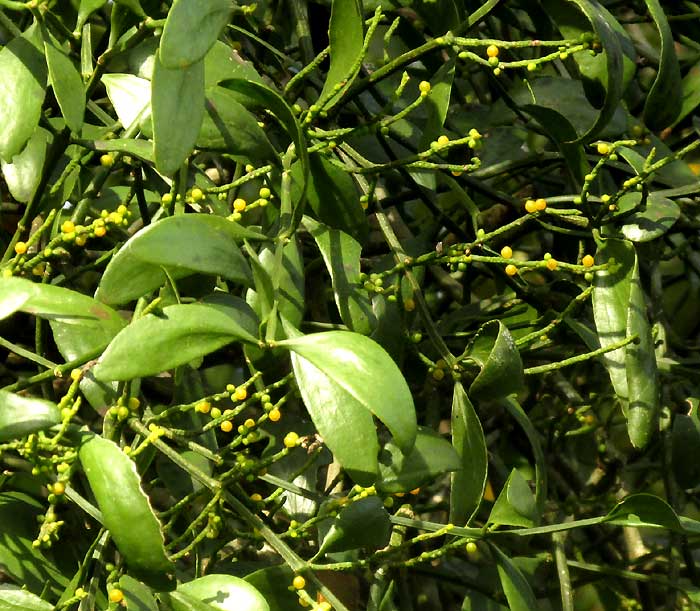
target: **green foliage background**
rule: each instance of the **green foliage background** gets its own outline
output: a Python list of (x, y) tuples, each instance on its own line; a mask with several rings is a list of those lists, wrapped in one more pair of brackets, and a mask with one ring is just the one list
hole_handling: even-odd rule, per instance
[(2, 175), (0, 293), (0, 609), (277, 610), (367, 610), (695, 609), (699, 604), (697, 492), (700, 485), (698, 258), (700, 7), (693, 2), (565, 0), (367, 0), (231, 2), (227, 0), (0, 1), (0, 158)]

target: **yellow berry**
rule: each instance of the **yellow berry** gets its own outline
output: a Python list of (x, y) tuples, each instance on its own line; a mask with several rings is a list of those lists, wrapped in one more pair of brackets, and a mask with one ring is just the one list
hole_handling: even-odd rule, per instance
[(322, 601), (317, 607), (318, 611), (332, 611), (332, 607), (331, 604), (326, 601)]
[(20, 241), (15, 244), (15, 245), (14, 249), (16, 253), (16, 254), (21, 255), (25, 253), (26, 253), (28, 246), (25, 242)]
[(300, 575), (296, 575), (293, 580), (292, 585), (296, 590), (300, 590), (304, 588), (306, 584), (305, 578)]
[(249, 173), (255, 170), (255, 168), (253, 165), (249, 164), (248, 163), (245, 167), (246, 174), (247, 173)]
[(262, 187), (259, 191), (259, 197), (263, 199), (267, 199), (271, 196), (271, 192), (269, 188), (265, 187)]
[(104, 237), (106, 234), (106, 228), (103, 226), (98, 226), (94, 229), (94, 233), (96, 237)]
[(218, 419), (222, 414), (221, 410), (219, 408), (213, 407), (210, 412), (209, 416), (213, 419)]
[(509, 246), (504, 246), (501, 250), (500, 252), (502, 257), (508, 259), (512, 258), (513, 254), (512, 248)]
[(607, 155), (610, 151), (610, 147), (607, 143), (603, 142), (597, 144), (597, 150), (598, 154), (603, 155)]
[(233, 427), (233, 425), (231, 421), (225, 421), (221, 423), (220, 427), (222, 431), (227, 433), (232, 431)]
[(65, 492), (65, 484), (62, 482), (55, 482), (52, 488), (53, 495), (54, 494), (58, 496), (63, 495)]
[(505, 267), (505, 273), (510, 276), (513, 276), (517, 274), (517, 268), (514, 264), (510, 264)]
[(609, 194), (602, 194), (600, 198), (602, 203), (607, 203), (610, 201), (611, 197)]
[(474, 554), (477, 550), (477, 546), (475, 542), (471, 541), (468, 541), (466, 545), (466, 551), (470, 554)]
[(281, 412), (276, 407), (269, 412), (268, 417), (270, 421), (275, 422), (279, 421), (281, 418)]
[(74, 368), (76, 369), (71, 370), (70, 374), (71, 380), (75, 381), (79, 380), (82, 376), (82, 370), (78, 368)]
[(249, 418), (245, 420), (244, 425), (246, 427), (250, 429), (250, 428), (254, 428), (256, 425), (256, 424), (255, 420)]
[(527, 200), (525, 204), (525, 208), (528, 213), (533, 213), (537, 211), (535, 200)]
[(110, 602), (115, 603), (120, 603), (124, 598), (123, 592), (119, 588), (114, 588), (109, 591), (108, 596)]
[(88, 238), (84, 235), (79, 235), (75, 237), (75, 243), (76, 245), (81, 247), (85, 245)]
[(239, 387), (234, 391), (233, 396), (234, 398), (239, 401), (244, 401), (247, 397), (247, 392), (246, 388), (242, 387)]
[(238, 198), (234, 200), (233, 205), (233, 209), (237, 212), (241, 212), (245, 210), (247, 205), (247, 203), (244, 199), (240, 198)]
[(299, 435), (295, 432), (289, 432), (284, 438), (283, 442), (286, 448), (293, 448), (297, 445), (299, 441)]
[(164, 193), (161, 198), (161, 202), (164, 204), (168, 204), (172, 202), (172, 194), (170, 193)]
[(489, 58), (496, 57), (498, 57), (500, 50), (496, 45), (489, 45), (486, 50), (486, 53)]
[(261, 502), (262, 500), (262, 496), (258, 493), (254, 493), (250, 495), (250, 500), (254, 502)]
[(541, 211), (545, 210), (547, 206), (547, 201), (543, 198), (539, 198), (535, 200), (535, 206), (536, 210)]
[(438, 139), (437, 142), (439, 145), (444, 146), (448, 144), (450, 140), (449, 141), (449, 137), (445, 135), (441, 135)]
[(431, 84), (427, 81), (421, 81), (419, 84), (419, 88), (420, 92), (423, 97), (429, 94), (431, 90)]
[(114, 162), (114, 160), (113, 156), (109, 153), (105, 154), (100, 157), (100, 163), (103, 167), (108, 168), (112, 166)]
[(202, 401), (198, 403), (197, 403), (195, 407), (196, 411), (206, 414), (207, 412), (208, 414), (211, 409), (211, 405), (209, 401)]
[(586, 267), (590, 267), (594, 265), (594, 257), (589, 254), (584, 256), (582, 260), (582, 264)]
[(128, 406), (130, 410), (135, 410), (139, 408), (140, 406), (140, 400), (136, 397), (130, 397), (128, 401)]
[(64, 233), (70, 233), (75, 231), (75, 225), (71, 220), (67, 220), (62, 223), (61, 227), (61, 231)]
[(556, 270), (558, 266), (558, 262), (553, 258), (551, 258), (546, 261), (546, 267), (551, 271), (552, 271)]
[(195, 202), (201, 201), (204, 197), (204, 193), (203, 192), (200, 188), (196, 187), (192, 189), (191, 194), (192, 200)]

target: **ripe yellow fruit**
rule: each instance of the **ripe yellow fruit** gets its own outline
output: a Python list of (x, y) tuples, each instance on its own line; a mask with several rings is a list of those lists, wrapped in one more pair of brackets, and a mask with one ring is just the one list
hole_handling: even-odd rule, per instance
[(233, 425), (231, 421), (225, 421), (221, 423), (220, 427), (222, 431), (227, 433), (232, 431), (233, 427)]
[(531, 214), (537, 211), (535, 200), (527, 200), (525, 204), (525, 208), (527, 212)]
[(247, 205), (247, 202), (242, 198), (236, 198), (233, 203), (233, 209), (237, 212), (241, 212), (245, 210)]
[(431, 90), (431, 84), (427, 81), (421, 81), (419, 84), (419, 90), (421, 94), (422, 98), (423, 97), (429, 94)]
[(201, 401), (195, 405), (195, 410), (199, 412), (204, 414), (209, 413), (210, 409), (211, 411), (211, 406), (210, 402), (206, 401)]
[(20, 241), (15, 244), (15, 245), (14, 249), (16, 253), (16, 254), (21, 255), (26, 253), (28, 246), (25, 242)]
[(250, 429), (250, 428), (254, 428), (256, 426), (256, 422), (253, 419), (249, 418), (245, 420), (244, 425), (245, 426)]
[(65, 484), (62, 482), (56, 482), (53, 486), (52, 491), (54, 495), (60, 496), (64, 494), (65, 492)]
[(195, 202), (201, 201), (204, 197), (204, 193), (203, 192), (200, 188), (196, 187), (192, 189), (191, 194), (192, 200)]
[(607, 143), (603, 142), (597, 144), (597, 150), (598, 154), (603, 155), (607, 155), (610, 151), (610, 147)]
[(501, 250), (500, 252), (502, 257), (508, 259), (512, 258), (513, 254), (512, 248), (509, 246), (504, 246)]
[(546, 263), (546, 267), (551, 271), (552, 271), (556, 270), (558, 266), (558, 262), (553, 258), (549, 258)]
[(586, 267), (590, 267), (594, 265), (594, 257), (589, 254), (584, 256), (582, 260), (582, 264)]
[(109, 601), (113, 603), (121, 603), (124, 598), (123, 592), (119, 588), (114, 588), (109, 591), (108, 596)]
[(238, 401), (244, 401), (247, 397), (247, 392), (246, 388), (242, 387), (237, 387), (233, 394), (233, 398), (237, 400)]
[(500, 50), (498, 46), (494, 45), (489, 45), (486, 50), (486, 53), (489, 58), (496, 57), (498, 57)]
[(292, 585), (294, 589), (299, 590), (304, 588), (306, 584), (305, 578), (300, 575), (296, 575), (293, 580)]
[(505, 267), (505, 273), (510, 276), (513, 276), (517, 274), (517, 268), (514, 264), (510, 264)]
[(109, 153), (105, 154), (103, 154), (100, 158), (100, 163), (103, 167), (107, 168), (111, 167), (114, 163), (114, 157)]
[(547, 201), (543, 198), (539, 198), (535, 200), (535, 206), (536, 210), (541, 211), (545, 210), (547, 206)]
[(295, 432), (289, 432), (284, 438), (283, 442), (286, 448), (293, 448), (297, 445), (299, 441), (299, 435)]
[(447, 145), (450, 141), (448, 136), (444, 135), (442, 135), (437, 139), (437, 143), (442, 146)]
[(268, 415), (269, 420), (273, 422), (278, 422), (281, 418), (281, 413), (278, 408), (277, 410), (276, 408), (270, 411)]
[(75, 231), (75, 225), (71, 220), (67, 220), (62, 223), (61, 227), (61, 231), (64, 233), (70, 233)]

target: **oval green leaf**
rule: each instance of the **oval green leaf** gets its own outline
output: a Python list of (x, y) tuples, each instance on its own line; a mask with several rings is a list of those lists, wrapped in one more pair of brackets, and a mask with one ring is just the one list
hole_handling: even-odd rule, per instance
[(44, 44), (50, 84), (67, 125), (73, 133), (79, 133), (83, 124), (85, 105), (85, 87), (81, 77), (73, 62), (57, 41), (48, 31), (44, 31)]
[(131, 74), (104, 74), (101, 79), (106, 89), (108, 97), (124, 129), (128, 130), (150, 105), (151, 95), (151, 81)]
[(175, 0), (168, 14), (161, 38), (160, 47), (161, 58), (164, 66), (173, 69), (188, 67), (203, 58), (216, 41), (225, 25), (229, 22), (233, 6), (229, 0)]
[(5, 611), (53, 611), (54, 605), (40, 598), (27, 590), (23, 590), (12, 586), (4, 585), (0, 587), (0, 610)]
[(258, 340), (246, 330), (247, 322), (239, 323), (238, 313), (232, 314), (232, 310), (225, 310), (215, 305), (199, 303), (169, 306), (163, 309), (162, 314), (149, 314), (134, 321), (115, 337), (103, 354), (93, 371), (96, 378), (103, 381), (125, 380), (152, 375), (187, 363), (196, 358), (201, 357), (237, 340), (241, 340), (256, 344)]
[(680, 216), (681, 211), (679, 206), (673, 201), (656, 193), (651, 193), (647, 199), (645, 209), (626, 217), (620, 231), (627, 239), (633, 242), (645, 242), (653, 240), (663, 235), (673, 227)]
[(508, 478), (491, 511), (488, 522), (494, 525), (500, 525), (517, 526), (527, 528), (534, 526), (537, 514), (535, 498), (526, 479), (518, 470), (514, 468)]
[[(263, 596), (253, 585), (242, 579), (226, 574), (211, 574), (182, 584), (178, 587), (176, 592), (187, 596), (206, 604), (211, 608), (218, 611), (270, 611), (270, 607)], [(174, 611), (190, 611), (176, 602), (173, 607)]]
[(530, 611), (540, 608), (533, 592), (532, 588), (523, 574), (516, 566), (509, 557), (493, 544), (489, 544), (493, 553), (502, 587), (510, 610), (513, 611)]
[(14, 156), (10, 163), (0, 160), (3, 176), (12, 195), (19, 202), (29, 202), (33, 196), (39, 184), (46, 154), (52, 138), (51, 133), (38, 126), (34, 133), (27, 143), (22, 152)]
[(44, 430), (61, 422), (61, 413), (56, 404), (42, 399), (17, 395), (0, 389), (0, 442), (21, 438), (29, 434)]
[(317, 555), (334, 552), (365, 548), (377, 549), (384, 547), (388, 544), (391, 532), (391, 524), (390, 519), (381, 499), (376, 496), (370, 496), (354, 502), (340, 511), (338, 515), (333, 521), (321, 544)]
[(139, 581), (128, 575), (123, 575), (119, 581), (119, 586), (123, 593), (126, 604), (127, 611), (158, 611), (157, 603), (151, 591), (151, 589)]
[(154, 154), (156, 166), (159, 172), (171, 176), (177, 172), (194, 148), (204, 116), (204, 61), (199, 61), (180, 69), (169, 69), (162, 64), (159, 53), (156, 53), (151, 89), (151, 108), (153, 124)]
[(173, 572), (174, 566), (167, 556), (160, 524), (140, 483), (141, 479), (132, 460), (113, 442), (95, 435), (87, 435), (80, 446), (78, 456), (102, 515), (105, 527), (109, 530), (116, 545), (125, 560), (130, 572), (149, 586), (159, 590), (170, 590), (174, 588)]

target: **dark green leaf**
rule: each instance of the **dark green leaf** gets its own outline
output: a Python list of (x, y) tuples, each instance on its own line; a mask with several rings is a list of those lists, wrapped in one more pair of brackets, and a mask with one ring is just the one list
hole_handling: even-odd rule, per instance
[(186, 68), (172, 69), (166, 68), (161, 62), (157, 52), (153, 72), (151, 96), (153, 126), (154, 154), (157, 169), (163, 174), (172, 175), (178, 171), (195, 146), (203, 120), (205, 107), (204, 90), (204, 61), (189, 64)]
[(653, 20), (659, 33), (661, 45), (658, 72), (652, 86), (647, 95), (644, 110), (644, 121), (653, 130), (660, 130), (673, 123), (681, 110), (682, 104), (682, 88), (680, 67), (675, 48), (675, 44), (672, 31), (663, 8), (658, 0), (645, 0), (647, 9)]
[(209, 304), (185, 304), (165, 307), (161, 315), (150, 314), (134, 321), (115, 337), (103, 354), (93, 372), (98, 380), (126, 380), (155, 374), (184, 364), (194, 359), (210, 353), (236, 340), (242, 340), (257, 344), (257, 339), (246, 330), (231, 313)]
[(507, 555), (502, 552), (499, 548), (492, 544), (490, 546), (494, 555), (500, 580), (510, 611), (530, 611), (540, 608), (530, 585), (522, 573), (513, 563)]
[(494, 525), (500, 525), (519, 526), (527, 528), (534, 526), (537, 514), (534, 496), (526, 479), (517, 469), (513, 469), (496, 501), (491, 511), (488, 522)]
[(461, 458), (461, 469), (453, 473), (451, 477), (450, 500), (450, 522), (456, 524), (465, 524), (471, 519), (481, 502), (487, 479), (488, 462), (486, 444), (481, 424), (474, 408), (461, 383), (457, 382), (454, 387), (452, 405), (451, 426), (453, 447)]
[(507, 328), (499, 321), (491, 321), (482, 326), (468, 350), (468, 357), (480, 366), (481, 370), (470, 386), (469, 396), (474, 399), (497, 399), (518, 391), (523, 385), (523, 367), (519, 352)]
[(20, 36), (16, 37), (0, 50), (0, 81), (4, 84), (0, 100), (0, 158), (8, 162), (22, 150), (32, 135), (39, 121), (47, 83), (47, 70), (43, 45), (39, 28), (34, 24)]
[[(182, 584), (177, 588), (176, 595), (182, 594), (195, 600), (203, 603), (210, 609), (221, 611), (270, 611), (269, 605), (258, 590), (247, 581), (227, 574), (210, 574)], [(174, 596), (176, 602), (173, 606), (174, 611), (189, 611), (189, 606), (179, 604), (176, 596)]]
[(207, 214), (186, 214), (166, 218), (150, 225), (133, 235), (111, 260), (102, 276), (96, 297), (104, 303), (121, 304), (140, 297), (161, 286), (167, 281), (163, 266), (177, 279), (196, 272), (221, 276), (235, 282), (249, 282), (252, 273), (235, 242), (244, 239), (259, 239), (265, 236), (220, 217)]
[(681, 215), (680, 207), (674, 202), (656, 193), (652, 193), (648, 196), (645, 208), (625, 218), (621, 230), (622, 234), (629, 240), (633, 242), (644, 242), (653, 240), (661, 236), (671, 229)]
[(45, 31), (44, 45), (50, 83), (66, 123), (73, 133), (79, 133), (82, 128), (85, 108), (85, 89), (81, 76), (68, 55), (60, 46), (57, 40)]
[(700, 484), (700, 462), (696, 460), (696, 450), (700, 445), (700, 422), (698, 418), (698, 398), (688, 398), (685, 403), (691, 406), (687, 415), (676, 414), (674, 418), (671, 438), (672, 458), (672, 467), (677, 482), (683, 489), (692, 488)]
[(216, 41), (224, 27), (228, 23), (233, 6), (229, 0), (175, 0), (168, 14), (161, 38), (160, 47), (160, 52), (163, 64), (167, 68), (175, 69), (188, 67), (202, 59)]
[(633, 527), (659, 526), (675, 532), (684, 532), (678, 517), (668, 504), (660, 498), (651, 494), (641, 493), (628, 496), (614, 507), (606, 516), (606, 521)]
[(3, 176), (10, 192), (15, 199), (20, 202), (27, 202), (31, 200), (39, 184), (47, 150), (52, 138), (51, 133), (38, 126), (34, 133), (27, 143), (22, 152), (14, 156), (10, 162), (0, 161)]
[(391, 524), (388, 513), (384, 507), (382, 500), (376, 496), (370, 496), (354, 502), (340, 511), (338, 515), (333, 521), (328, 531), (320, 545), (318, 554), (350, 550), (361, 548), (369, 548), (376, 549), (384, 547), (388, 544), (391, 531)]
[(681, 85), (683, 95), (681, 108), (678, 115), (674, 121), (673, 125), (676, 125), (697, 108), (700, 103), (700, 61), (690, 68), (683, 78)]
[(380, 478), (376, 488), (386, 493), (407, 492), (434, 480), (441, 475), (450, 472), (456, 471), (462, 468), (462, 461), (449, 442), (430, 429), (423, 427), (418, 427), (418, 433), (412, 450), (407, 454), (402, 453), (400, 449), (392, 442), (386, 444), (380, 455)]
[(128, 575), (123, 575), (119, 581), (119, 588), (122, 590), (126, 604), (127, 611), (158, 611), (158, 607), (155, 599), (151, 591), (147, 586)]
[(46, 400), (14, 394), (0, 389), (0, 442), (21, 438), (29, 434), (44, 430), (61, 422), (61, 413), (56, 404)]
[(329, 109), (339, 98), (339, 91), (354, 80), (360, 68), (364, 41), (362, 8), (360, 0), (333, 0), (332, 5), (329, 29), (330, 53), (330, 67), (319, 99), (323, 100), (328, 98), (328, 103), (324, 107)]
[(361, 245), (350, 236), (337, 229), (331, 229), (307, 217), (303, 223), (315, 240), (331, 277), (336, 305), (342, 320), (352, 331), (366, 335), (370, 334), (376, 322), (368, 295), (360, 283), (360, 265)]

